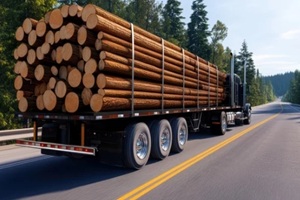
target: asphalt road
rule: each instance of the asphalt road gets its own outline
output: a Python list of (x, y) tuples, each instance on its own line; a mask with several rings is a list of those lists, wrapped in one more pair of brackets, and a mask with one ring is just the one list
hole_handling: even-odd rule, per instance
[(75, 160), (62, 157), (55, 157), (40, 155), (39, 150), (7, 146), (0, 148), (0, 199), (78, 199), (114, 199), (131, 197), (142, 199), (207, 199), (211, 200), (218, 199), (226, 200), (241, 199), (245, 200), (250, 199), (277, 199), (296, 200), (300, 199), (300, 107), (278, 102), (253, 108), (252, 124), (236, 127), (229, 127), (228, 132), (223, 136), (216, 136), (204, 129), (201, 133), (189, 134), (189, 140), (183, 153), (171, 155), (162, 161), (151, 160), (143, 169), (136, 171), (104, 164), (90, 160)]

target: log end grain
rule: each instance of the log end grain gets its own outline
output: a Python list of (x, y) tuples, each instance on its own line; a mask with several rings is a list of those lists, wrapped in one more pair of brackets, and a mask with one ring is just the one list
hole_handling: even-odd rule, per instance
[(31, 32), (36, 25), (37, 24), (37, 20), (30, 18), (26, 18), (23, 22), (22, 26), (24, 30), (25, 33), (28, 34)]
[(39, 109), (37, 110), (43, 111), (45, 108), (43, 100), (43, 95), (39, 95), (36, 100), (36, 107)]
[(28, 51), (28, 45), (26, 43), (22, 43), (18, 46), (17, 50), (17, 54), (19, 58), (23, 58), (27, 55)]
[(24, 97), (22, 97), (18, 103), (18, 108), (20, 112), (26, 112), (28, 110), (29, 106), (28, 100)]
[(78, 29), (77, 38), (77, 42), (81, 45), (85, 44), (85, 43), (87, 39), (87, 31), (85, 27), (83, 26), (82, 26)]
[(95, 73), (97, 71), (98, 65), (97, 61), (94, 59), (92, 58), (88, 60), (85, 64), (85, 65), (84, 69), (85, 73)]
[(65, 101), (65, 105), (64, 103), (66, 111), (70, 113), (76, 113), (74, 112), (78, 111), (80, 102), (79, 97), (75, 92), (69, 92), (66, 96)]
[(102, 108), (103, 104), (103, 97), (99, 94), (94, 94), (91, 98), (90, 102), (90, 106), (93, 111), (96, 112), (100, 112)]
[(93, 94), (91, 89), (87, 88), (84, 88), (81, 94), (81, 98), (84, 105), (86, 105), (86, 106), (90, 104), (90, 101)]
[(42, 37), (46, 34), (47, 30), (47, 24), (43, 21), (39, 21), (37, 24), (36, 29), (36, 33), (38, 37)]
[(58, 81), (55, 87), (55, 93), (58, 98), (64, 98), (67, 92), (67, 86), (65, 82), (60, 80), (61, 81)]
[(82, 11), (81, 16), (82, 20), (85, 22), (87, 22), (88, 18), (91, 14), (96, 14), (96, 9), (94, 5), (90, 4), (89, 4), (85, 6)]
[(85, 73), (83, 76), (82, 80), (84, 87), (89, 88), (93, 88), (95, 85), (95, 76), (93, 74), (89, 73)]
[(93, 29), (97, 27), (98, 21), (98, 16), (95, 14), (90, 14), (87, 19), (86, 24), (87, 28), (89, 29)]
[(69, 15), (69, 5), (63, 5), (60, 9), (62, 17), (65, 18), (67, 18)]
[(82, 75), (80, 71), (77, 69), (75, 68), (69, 72), (67, 79), (68, 82), (71, 87), (76, 88), (81, 84), (82, 79)]
[(15, 33), (15, 36), (16, 40), (20, 42), (24, 40), (25, 34), (25, 33), (22, 27), (20, 27), (22, 26), (18, 27)]
[(82, 7), (78, 5), (74, 4), (70, 6), (69, 9), (69, 16), (74, 17), (78, 15), (76, 14), (80, 11), (82, 11), (83, 7)]
[(45, 73), (44, 66), (43, 65), (39, 65), (35, 68), (34, 73), (34, 75), (36, 79), (36, 80), (41, 81), (43, 78)]
[(36, 51), (34, 49), (30, 49), (29, 51), (28, 49), (27, 60), (28, 64), (33, 65), (35, 63), (37, 59), (36, 55)]
[(46, 110), (47, 109), (49, 111), (55, 110), (53, 109), (56, 107), (57, 103), (57, 98), (55, 94), (52, 90), (49, 90), (45, 91), (45, 92), (43, 96), (43, 102)]
[(106, 80), (106, 76), (103, 74), (98, 74), (96, 81), (96, 85), (97, 83), (98, 88), (102, 89), (106, 87), (106, 82), (107, 84)]
[(22, 76), (19, 75), (15, 78), (14, 83), (14, 87), (16, 90), (20, 90), (22, 88), (23, 84), (23, 80)]
[(49, 24), (51, 28), (55, 30), (55, 29), (59, 29), (63, 24), (63, 17), (61, 13), (60, 9), (54, 9), (51, 13), (50, 15)]

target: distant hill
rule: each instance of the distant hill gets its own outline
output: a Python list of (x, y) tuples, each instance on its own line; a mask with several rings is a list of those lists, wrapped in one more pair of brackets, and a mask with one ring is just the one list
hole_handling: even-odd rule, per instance
[(274, 75), (272, 76), (267, 76), (263, 77), (263, 80), (266, 82), (271, 82), (272, 85), (274, 90), (275, 95), (279, 97), (285, 95), (289, 88), (290, 84), (291, 81), (294, 76), (294, 72), (286, 72), (288, 73)]

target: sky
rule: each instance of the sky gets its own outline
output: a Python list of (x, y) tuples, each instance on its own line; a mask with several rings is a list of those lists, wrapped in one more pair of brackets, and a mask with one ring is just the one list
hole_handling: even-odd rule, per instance
[[(234, 53), (239, 54), (243, 41), (247, 41), (248, 51), (253, 53), (253, 58), (255, 66), (263, 76), (273, 75), (293, 71), (300, 70), (300, 0), (224, 0), (220, 1), (214, 0), (202, 0), (206, 6), (207, 16), (210, 28), (219, 20), (227, 26), (228, 30), (228, 36), (223, 42), (223, 47), (229, 47)], [(190, 21), (190, 16), (192, 12), (191, 7), (193, 0), (180, 0), (183, 11), (182, 15), (186, 24)], [(168, 0), (162, 0), (165, 5)]]

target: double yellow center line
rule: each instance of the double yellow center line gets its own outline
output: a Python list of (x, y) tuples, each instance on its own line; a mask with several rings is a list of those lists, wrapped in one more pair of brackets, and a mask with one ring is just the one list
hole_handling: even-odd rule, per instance
[(217, 151), (246, 134), (258, 127), (264, 124), (273, 119), (279, 115), (279, 113), (277, 114), (272, 116), (252, 126), (233, 136), (214, 146), (182, 163), (172, 168), (166, 172), (152, 179), (124, 195), (118, 198), (118, 200), (131, 199), (137, 199), (143, 196), (157, 187), (170, 179), (188, 168)]

